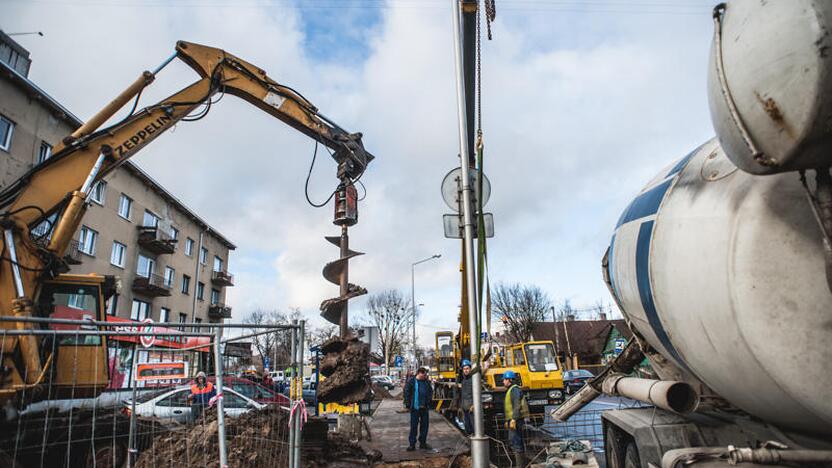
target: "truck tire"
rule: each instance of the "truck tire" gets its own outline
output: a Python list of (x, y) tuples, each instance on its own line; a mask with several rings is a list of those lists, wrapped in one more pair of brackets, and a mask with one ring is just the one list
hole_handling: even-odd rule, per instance
[(640, 457), (639, 459), (638, 451), (636, 447), (635, 442), (629, 442), (626, 447), (624, 457), (624, 463), (623, 468), (641, 468)]
[(605, 456), (607, 463), (607, 468), (623, 468), (623, 464), (624, 452), (621, 441), (621, 437), (617, 429), (612, 426), (605, 426), (604, 442)]

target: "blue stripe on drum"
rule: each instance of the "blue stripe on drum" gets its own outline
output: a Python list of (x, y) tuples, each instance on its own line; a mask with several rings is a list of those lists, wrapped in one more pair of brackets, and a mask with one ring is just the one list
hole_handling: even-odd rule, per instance
[(668, 179), (660, 184), (646, 191), (635, 198), (624, 212), (618, 221), (615, 229), (628, 222), (656, 214), (663, 198), (674, 179)]
[(637, 283), (640, 299), (649, 324), (656, 336), (664, 347), (676, 361), (680, 365), (689, 371), (688, 367), (673, 345), (658, 315), (653, 297), (649, 267), (650, 250), (654, 221), (648, 221), (641, 224), (639, 229), (636, 248), (636, 267)]

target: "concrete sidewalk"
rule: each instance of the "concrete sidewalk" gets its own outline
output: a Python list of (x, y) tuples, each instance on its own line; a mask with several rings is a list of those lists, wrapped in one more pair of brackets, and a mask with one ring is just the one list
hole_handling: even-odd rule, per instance
[(403, 406), (401, 400), (387, 400), (382, 401), (371, 418), (367, 420), (372, 436), (372, 441), (362, 441), (361, 445), (365, 450), (374, 449), (379, 451), (383, 457), (382, 462), (394, 462), (435, 458), (449, 457), (469, 453), (469, 441), (443, 417), (434, 411), (430, 411), (430, 422), (427, 443), (432, 446), (432, 450), (422, 450), (418, 448), (412, 452), (407, 452), (410, 414)]

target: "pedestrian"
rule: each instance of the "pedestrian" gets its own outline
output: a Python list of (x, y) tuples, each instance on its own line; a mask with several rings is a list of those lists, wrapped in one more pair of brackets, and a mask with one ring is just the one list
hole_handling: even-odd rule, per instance
[(421, 449), (430, 450), (431, 446), (427, 444), (427, 437), (429, 425), (429, 412), (428, 408), (432, 400), (432, 391), (431, 384), (427, 378), (427, 369), (420, 367), (417, 371), (415, 376), (410, 379), (405, 386), (403, 399), (405, 407), (410, 410), (410, 421), (409, 444), (407, 451), (414, 451), (416, 442), (418, 429), (418, 438)]
[(462, 360), (462, 379), (460, 385), (461, 390), (460, 395), (460, 405), (463, 412), (463, 420), (466, 433), (470, 435), (474, 433), (472, 413), (473, 409), (473, 380), (471, 372), (471, 362), (467, 359)]
[(187, 398), (191, 405), (191, 417), (192, 421), (196, 421), (198, 417), (204, 415), (205, 408), (209, 406), (212, 398), (216, 397), (216, 390), (211, 382), (208, 382), (205, 373), (201, 371), (197, 373), (196, 378), (190, 389), (190, 393)]
[(273, 385), (274, 383), (270, 374), (267, 370), (263, 376), (262, 380), (261, 385), (271, 390), (273, 390)]
[(507, 389), (504, 404), (504, 413), (506, 420), (506, 426), (508, 430), (508, 440), (511, 448), (514, 453), (515, 466), (520, 467), (525, 467), (525, 448), (523, 438), (523, 427), (526, 419), (529, 415), (528, 403), (522, 389), (513, 382), (517, 374), (511, 370), (507, 370), (503, 375), (503, 386)]

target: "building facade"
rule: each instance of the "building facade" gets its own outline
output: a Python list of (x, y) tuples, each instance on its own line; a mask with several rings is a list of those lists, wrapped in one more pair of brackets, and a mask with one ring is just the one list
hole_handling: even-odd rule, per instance
[[(144, 320), (149, 318), (156, 322), (217, 322), (230, 317), (231, 310), (225, 303), (227, 286), (233, 286), (233, 277), (228, 272), (229, 254), (235, 245), (129, 160), (95, 185), (88, 199), (88, 208), (76, 235), (78, 252), (73, 252), (71, 257), (81, 262), (71, 267), (73, 273), (93, 273), (118, 276), (121, 281), (120, 292), (107, 303), (107, 314), (125, 319)], [(31, 62), (28, 52), (0, 30), (0, 187), (6, 186), (51, 156), (52, 146), (81, 125), (82, 121), (27, 78)]]

